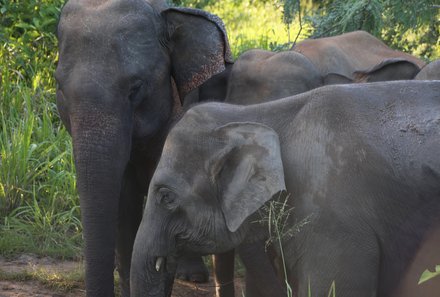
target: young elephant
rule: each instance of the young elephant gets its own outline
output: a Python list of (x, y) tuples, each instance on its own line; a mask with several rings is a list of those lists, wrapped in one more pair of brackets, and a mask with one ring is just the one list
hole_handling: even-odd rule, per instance
[(424, 66), (414, 79), (418, 80), (440, 80), (440, 59), (438, 59)]
[(180, 253), (210, 254), (227, 251), (243, 243), (256, 241), (268, 236), (258, 210), (284, 189), (289, 193), (288, 204), (292, 208), (287, 224), (289, 228), (304, 220), (308, 221), (295, 235), (282, 238), (288, 278), (297, 296), (325, 296), (334, 282), (337, 297), (354, 296), (418, 296), (433, 296), (440, 291), (438, 279), (417, 287), (417, 280), (423, 270), (440, 262), (440, 167), (440, 82), (407, 81), (325, 87), (292, 97), (259, 105), (239, 106), (217, 103), (199, 105), (188, 111), (169, 134), (158, 166), (150, 185), (146, 209), (135, 243), (131, 273), (134, 296), (165, 296), (168, 290), (164, 272), (173, 273), (173, 259)]

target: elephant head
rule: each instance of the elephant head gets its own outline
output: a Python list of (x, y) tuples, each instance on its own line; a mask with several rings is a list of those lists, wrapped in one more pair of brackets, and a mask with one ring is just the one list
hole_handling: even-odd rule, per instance
[[(144, 216), (136, 237), (133, 253), (131, 269), (132, 285), (132, 297), (141, 296), (164, 296), (167, 291), (157, 289), (164, 286), (160, 276), (169, 268), (162, 265), (182, 253), (208, 254), (225, 252), (237, 246), (246, 236), (250, 226), (250, 217), (274, 195), (285, 188), (283, 170), (277, 133), (265, 125), (254, 123), (232, 123), (218, 126), (213, 119), (203, 121), (203, 111), (196, 111), (193, 107), (173, 129), (167, 138), (161, 158), (150, 185)], [(208, 124), (201, 127), (200, 123)]]
[(227, 94), (224, 102), (236, 104), (245, 105), (266, 102), (306, 92), (324, 85), (353, 83), (351, 79), (340, 74), (334, 73), (330, 73), (322, 75), (317, 67), (305, 56), (295, 51), (286, 51), (277, 53), (264, 50), (254, 49), (246, 52), (239, 56), (232, 68), (227, 85)]
[(299, 53), (293, 51), (289, 51), (276, 53), (263, 50), (255, 49), (242, 53), (233, 66), (228, 83), (226, 102), (243, 105), (261, 103), (305, 92), (318, 87), (322, 85), (322, 80), (319, 71), (306, 57)]
[(174, 101), (172, 83), (174, 79), (181, 99), (192, 89), (197, 87), (212, 76), (222, 71), (231, 58), (224, 26), (220, 19), (203, 11), (183, 8), (167, 8), (164, 1), (126, 0), (69, 0), (63, 8), (58, 26), (59, 58), (56, 74), (58, 84), (57, 95), (57, 105), (61, 118), (72, 137), (85, 242), (86, 274), (86, 284), (88, 296), (113, 296), (114, 251), (117, 225), (120, 218), (119, 205), (132, 197), (124, 197), (120, 192), (129, 162), (136, 166), (135, 156), (140, 151), (150, 168), (144, 168), (143, 179), (148, 181), (155, 166), (171, 119)]

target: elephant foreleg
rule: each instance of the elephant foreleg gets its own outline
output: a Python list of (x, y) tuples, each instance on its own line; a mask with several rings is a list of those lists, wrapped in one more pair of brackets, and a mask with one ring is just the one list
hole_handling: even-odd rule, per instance
[(199, 256), (195, 256), (183, 255), (178, 259), (178, 263), (176, 273), (176, 278), (187, 281), (194, 282), (202, 283), (208, 281), (209, 277), (208, 271), (204, 263), (202, 258)]
[(267, 297), (286, 296), (286, 289), (282, 282), (275, 271), (265, 247), (265, 241), (259, 241), (252, 243), (244, 243), (239, 246), (238, 252), (243, 263), (246, 269), (246, 297)]
[(122, 296), (126, 297), (130, 296), (130, 289), (129, 285), (131, 258), (135, 236), (142, 217), (143, 194), (141, 190), (137, 185), (136, 180), (135, 171), (132, 166), (128, 165), (124, 177), (122, 185), (119, 207), (118, 227), (118, 231), (116, 251), (116, 256), (117, 268), (120, 278), (120, 283)]
[(235, 252), (236, 251), (233, 250), (220, 254), (213, 255), (213, 264), (214, 274), (216, 289), (216, 297), (235, 297), (234, 286), (234, 266)]
[(379, 288), (379, 283), (380, 247), (377, 238), (373, 233), (361, 232), (359, 228), (348, 232), (342, 228), (347, 228), (346, 225), (335, 229), (337, 231), (330, 233), (316, 233), (311, 236), (309, 234), (309, 240), (302, 248), (301, 258), (296, 265), (297, 271), (296, 277), (298, 289), (298, 296), (328, 296), (347, 297), (351, 296), (364, 297), (371, 297), (378, 296)]

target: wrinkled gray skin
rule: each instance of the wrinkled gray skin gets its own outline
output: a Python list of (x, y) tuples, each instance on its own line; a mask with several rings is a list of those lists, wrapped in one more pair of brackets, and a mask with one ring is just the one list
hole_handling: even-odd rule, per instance
[(406, 53), (394, 50), (390, 48), (381, 41), (367, 32), (363, 31), (356, 31), (325, 38), (303, 40), (295, 45), (292, 50), (300, 53), (307, 57), (318, 69), (320, 74), (324, 76), (331, 73), (335, 73), (346, 77), (356, 82), (371, 82), (397, 80), (413, 79), (420, 70), (425, 64), (422, 60)]
[[(208, 82), (210, 95), (214, 100), (223, 101), (224, 92), (218, 92), (227, 84), (227, 90), (225, 102), (244, 105), (266, 102), (277, 99), (302, 93), (324, 85), (353, 83), (362, 81), (366, 82), (382, 80), (394, 80), (412, 78), (419, 69), (418, 64), (423, 65), (423, 61), (404, 53), (392, 50), (374, 37), (365, 32), (356, 32), (330, 38), (319, 39), (313, 41), (314, 47), (308, 57), (294, 50), (276, 53), (257, 49), (248, 51), (239, 56), (234, 65), (220, 75), (212, 78), (216, 83)], [(261, 271), (266, 257), (265, 252), (261, 253), (262, 248), (255, 245), (247, 245), (246, 247), (242, 246), (238, 249), (247, 271)], [(261, 281), (254, 281), (251, 273), (246, 274), (246, 293), (247, 297), (258, 296), (272, 296), (274, 292), (273, 288), (266, 293), (265, 286), (261, 286)], [(325, 58), (321, 60), (314, 59), (315, 65), (310, 59), (317, 50), (322, 57), (333, 55), (340, 59), (342, 63), (331, 63), (324, 65), (330, 61)], [(221, 276), (227, 271), (234, 273), (232, 269), (221, 269), (216, 273), (218, 288), (226, 289), (218, 284), (230, 282), (227, 278)], [(200, 95), (208, 93), (200, 88), (194, 91)], [(357, 44), (350, 44), (354, 38), (363, 40)], [(355, 52), (344, 53), (348, 46)], [(363, 46), (368, 46), (369, 52), (365, 52)], [(344, 42), (348, 44), (339, 46), (339, 42)], [(186, 100), (186, 102), (198, 102), (194, 100)], [(270, 275), (266, 274), (266, 279), (270, 279)], [(272, 268), (266, 266), (267, 272)], [(232, 260), (224, 259), (224, 263)], [(228, 80), (224, 79), (229, 75)]]
[(321, 86), (335, 84), (343, 84), (357, 82), (370, 82), (413, 79), (425, 64), (422, 60), (408, 54), (391, 49), (381, 41), (365, 31), (356, 31), (336, 36), (302, 41), (294, 46), (291, 51), (273, 52), (258, 49), (250, 50), (240, 55), (233, 65), (228, 65), (227, 70), (209, 80), (201, 87), (191, 92), (185, 99), (185, 104), (189, 106), (203, 98), (209, 98), (216, 101), (224, 101), (236, 104), (245, 105), (265, 102), (302, 93)]
[(277, 53), (263, 50), (251, 50), (242, 54), (233, 65), (228, 82), (228, 87), (225, 102), (245, 105), (266, 102), (272, 100), (302, 93), (321, 86), (333, 84), (343, 84), (355, 82), (367, 82), (412, 79), (425, 64), (422, 60), (408, 54), (393, 50), (376, 38), (364, 31), (358, 31), (331, 37), (312, 40), (306, 40), (299, 43), (290, 51), (281, 52)]
[[(199, 88), (193, 91), (185, 97), (184, 108), (200, 101), (201, 98), (243, 105), (265, 102), (305, 92), (324, 85), (348, 83), (355, 82), (355, 73), (364, 69), (370, 69), (365, 73), (369, 77), (363, 81), (402, 79), (411, 76), (419, 69), (416, 62), (422, 66), (423, 62), (407, 54), (392, 50), (372, 36), (365, 32), (356, 32), (335, 37), (314, 40), (313, 51), (306, 56), (296, 51), (289, 51), (278, 53), (262, 50), (251, 50), (242, 54), (233, 65), (228, 63), (227, 70), (211, 78)], [(218, 296), (233, 296), (233, 285), (231, 281), (233, 273), (233, 252), (215, 256), (214, 262), (217, 290)], [(238, 250), (247, 270), (252, 272), (271, 269), (270, 264), (265, 266), (262, 264), (267, 256), (261, 248), (254, 244), (240, 247)], [(253, 273), (246, 273), (246, 296), (273, 296), (274, 288), (266, 292), (260, 281), (253, 281)], [(319, 47), (319, 54), (324, 57), (337, 53), (336, 57), (342, 61), (341, 63), (331, 63), (327, 65), (320, 65), (328, 59), (312, 60), (319, 64), (315, 65), (310, 59), (317, 50)], [(362, 43), (355, 45), (349, 44), (353, 38), (362, 39)], [(347, 46), (354, 52), (347, 55), (344, 51)], [(366, 46), (367, 42), (370, 49), (369, 53), (359, 46)], [(266, 274), (265, 279), (269, 280), (274, 275)], [(345, 42), (349, 45), (340, 45), (339, 42)]]
[[(421, 272), (440, 262), (440, 158), (440, 82), (404, 81), (382, 83), (328, 86), (292, 97), (258, 105), (240, 106), (217, 103), (202, 104), (189, 110), (168, 135), (160, 161), (150, 184), (147, 203), (134, 248), (133, 259), (146, 274), (141, 277), (147, 277), (158, 256), (170, 259), (181, 253), (209, 254), (222, 252), (267, 238), (267, 227), (259, 210), (285, 189), (288, 194), (288, 208), (292, 208), (286, 227), (306, 221), (293, 236), (283, 237), (283, 244), (289, 281), (293, 286), (295, 296), (308, 296), (309, 288), (314, 296), (326, 296), (334, 281), (337, 296), (436, 296), (440, 289), (438, 280), (417, 285)], [(161, 272), (167, 271), (165, 266), (159, 266)]]
[[(177, 95), (173, 96), (172, 79), (176, 84), (180, 98), (225, 68), (225, 63), (231, 63), (231, 58), (223, 25), (219, 19), (200, 10), (167, 8), (164, 1), (122, 0), (111, 1), (101, 0), (71, 0), (63, 7), (58, 28), (59, 50), (59, 61), (56, 73), (58, 83), (57, 104), (60, 116), (72, 137), (85, 242), (86, 296), (114, 296), (113, 274), (116, 258), (123, 296), (129, 296), (129, 277), (132, 248), (137, 228), (142, 216), (143, 199), (147, 192), (148, 184), (157, 163), (170, 124), (180, 103)], [(207, 273), (201, 258), (187, 259), (187, 277), (193, 279), (204, 279)]]
[(438, 59), (428, 64), (422, 68), (415, 78), (417, 80), (440, 80), (440, 59)]
[(244, 105), (266, 102), (285, 97), (302, 93), (321, 86), (325, 84), (346, 83), (353, 82), (348, 78), (334, 74), (322, 77), (316, 66), (307, 58), (303, 55), (293, 51), (288, 51), (276, 53), (264, 50), (250, 50), (242, 54), (233, 65), (229, 79), (225, 102)]

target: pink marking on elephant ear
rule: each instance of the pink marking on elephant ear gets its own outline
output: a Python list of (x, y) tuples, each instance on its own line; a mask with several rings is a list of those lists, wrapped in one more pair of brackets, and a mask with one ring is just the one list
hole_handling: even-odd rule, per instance
[(214, 75), (219, 73), (225, 70), (224, 60), (218, 55), (213, 54), (208, 59), (209, 63), (202, 65), (197, 72), (193, 73), (191, 77), (185, 82), (179, 85), (179, 94), (181, 94), (182, 98), (186, 95), (192, 90), (200, 86), (201, 85)]
[(171, 77), (172, 92), (173, 100), (173, 110), (172, 114), (173, 120), (180, 118), (180, 117), (183, 112), (182, 101), (178, 92), (176, 83), (175, 82), (173, 78)]
[(208, 14), (208, 19), (209, 19), (217, 24), (217, 26), (221, 29), (224, 39), (225, 43), (224, 52), (224, 58), (225, 62), (229, 63), (233, 63), (234, 62), (231, 50), (229, 44), (228, 37), (226, 31), (225, 26), (221, 18), (216, 15), (210, 14)]
[[(174, 11), (191, 15), (201, 17), (215, 25), (223, 39), (222, 46), (214, 47), (211, 48), (211, 52), (201, 55), (199, 60), (203, 61), (200, 66), (193, 67), (196, 65), (189, 66), (194, 68), (190, 70), (190, 73), (182, 71), (182, 72), (177, 71), (173, 74), (176, 81), (181, 98), (183, 98), (192, 90), (198, 87), (214, 75), (215, 75), (225, 70), (225, 63), (233, 63), (233, 59), (225, 27), (223, 21), (217, 16), (202, 10), (187, 8), (175, 8), (170, 8), (166, 11)], [(188, 70), (188, 67), (184, 67), (185, 71)]]

